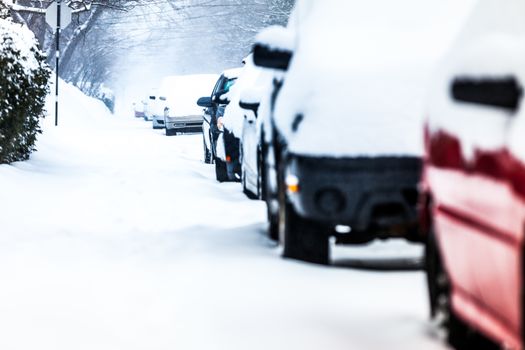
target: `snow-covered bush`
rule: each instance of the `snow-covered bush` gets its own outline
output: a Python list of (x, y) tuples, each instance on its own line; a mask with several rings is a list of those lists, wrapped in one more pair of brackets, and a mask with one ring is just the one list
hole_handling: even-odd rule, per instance
[(44, 109), (50, 75), (50, 71), (45, 62), (45, 58), (38, 48), (35, 37), (28, 28), (13, 22), (9, 19), (0, 19), (0, 163), (8, 163), (27, 159), (35, 147), (36, 136), (41, 132), (39, 120), (44, 117)]

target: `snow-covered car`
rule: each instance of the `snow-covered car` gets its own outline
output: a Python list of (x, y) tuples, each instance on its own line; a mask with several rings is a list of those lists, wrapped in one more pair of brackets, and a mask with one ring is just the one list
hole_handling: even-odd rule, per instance
[(162, 129), (165, 127), (164, 116), (164, 110), (166, 107), (166, 103), (167, 99), (166, 96), (160, 94), (159, 90), (152, 90), (147, 99), (147, 101), (144, 106), (144, 119), (148, 121), (152, 121), (152, 125), (153, 129)]
[(424, 4), (417, 0), (381, 1), (298, 0), (287, 29), (271, 28), (259, 34), (254, 50), (254, 61), (256, 65), (286, 72), (285, 78), (275, 84), (271, 120), (265, 125), (272, 128), (265, 136), (271, 138), (270, 149), (265, 161), (268, 165), (268, 182), (267, 201), (270, 223), (270, 236), (278, 236), (283, 247), (283, 256), (326, 265), (330, 260), (330, 237), (335, 237), (336, 243), (357, 244), (394, 237), (419, 240), (417, 214), (418, 184), (422, 163), (422, 112), (428, 77), (445, 48), (440, 20), (444, 20), (446, 11), (441, 3)]
[(525, 258), (523, 244), (525, 216), (525, 119), (523, 102), (525, 81), (525, 24), (523, 20), (525, 1), (507, 0), (502, 8), (500, 0), (481, 0), (433, 80), (425, 126), (425, 163), (421, 187), (421, 228), (427, 235), (427, 252), (426, 267), (432, 316), (443, 323), (449, 344), (458, 350), (475, 349), (524, 349), (524, 326)]
[(161, 87), (161, 94), (167, 97), (166, 105), (164, 109), (164, 120), (167, 136), (183, 132), (201, 132), (203, 123), (203, 114), (201, 109), (195, 102), (198, 98), (212, 89), (217, 79), (217, 75), (209, 75), (203, 74), (199, 75), (171, 76), (164, 78)]
[(137, 101), (139, 102), (134, 102), (133, 105), (134, 117), (137, 118), (144, 118), (144, 110), (145, 110), (143, 101)]
[(242, 69), (237, 68), (224, 71), (216, 83), (210, 97), (202, 97), (196, 102), (200, 106), (206, 108), (203, 127), (204, 146), (205, 160), (208, 153), (211, 154), (212, 159), (215, 164), (216, 178), (218, 182), (232, 181), (234, 178), (234, 165), (227, 161), (232, 159), (228, 152), (232, 152), (236, 149), (238, 150), (238, 144), (233, 146), (230, 142), (232, 134), (228, 133), (225, 138), (224, 133), (223, 117), (225, 108), (229, 103), (227, 94), (236, 81)]
[(274, 74), (267, 70), (256, 67), (253, 63), (253, 59), (251, 55), (246, 58), (246, 65), (231, 93), (232, 99), (225, 115), (225, 125), (231, 129), (235, 135), (240, 135), (240, 156), (243, 192), (251, 199), (264, 199), (266, 177), (263, 165), (263, 156), (267, 147), (264, 141), (264, 136), (262, 131), (265, 118), (260, 115), (268, 116), (270, 109), (270, 103)]
[[(260, 101), (260, 97), (255, 95), (259, 95), (257, 88), (270, 78), (272, 75), (257, 67), (253, 64), (252, 55), (250, 55), (243, 60), (245, 64), (235, 84), (227, 95), (225, 95), (230, 102), (226, 107), (223, 120), (224, 130), (224, 141), (228, 140), (227, 135), (229, 135), (229, 146), (232, 150), (228, 150), (228, 145), (224, 144), (228, 163), (232, 165), (234, 179), (229, 173), (231, 180), (240, 181), (242, 182), (244, 193), (251, 198), (256, 198), (259, 193), (259, 188), (257, 175), (254, 175), (254, 168), (253, 161), (257, 156), (257, 147), (258, 142), (254, 140), (257, 134), (256, 123)], [(247, 102), (241, 104), (241, 96), (245, 98)], [(244, 160), (245, 156), (242, 152), (246, 152), (246, 162)], [(246, 140), (242, 139), (246, 135)], [(245, 178), (247, 174), (250, 178)], [(253, 99), (257, 99), (254, 103)]]

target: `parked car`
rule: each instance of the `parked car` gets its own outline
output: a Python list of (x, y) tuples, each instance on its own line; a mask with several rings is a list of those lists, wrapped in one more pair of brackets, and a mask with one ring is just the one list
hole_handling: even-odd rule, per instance
[(523, 242), (525, 226), (525, 117), (522, 110), (525, 75), (523, 68), (525, 60), (525, 26), (522, 15), (525, 10), (525, 1), (508, 0), (503, 8), (497, 0), (485, 0), (480, 2), (434, 81), (425, 125), (425, 160), (421, 201), (421, 227), (427, 235), (427, 253), (426, 266), (432, 316), (444, 320), (449, 342), (455, 349), (524, 349), (524, 251)]
[[(267, 203), (271, 237), (278, 237), (283, 247), (283, 256), (326, 265), (330, 260), (330, 236), (339, 244), (363, 244), (376, 239), (401, 238), (419, 241), (417, 213), (418, 185), (422, 164), (421, 119), (427, 79), (444, 48), (441, 42), (428, 43), (428, 39), (435, 31), (441, 18), (440, 12), (430, 20), (420, 13), (431, 11), (430, 5), (411, 0), (403, 0), (399, 3), (381, 2), (384, 8), (378, 12), (376, 3), (331, 0), (319, 2), (298, 0), (287, 29), (271, 28), (259, 34), (254, 50), (254, 63), (259, 66), (286, 72), (282, 79), (276, 79), (273, 93), (270, 122), (265, 123), (266, 134), (271, 140), (265, 161), (268, 177)], [(388, 11), (390, 6), (405, 6), (412, 11)], [(443, 6), (436, 2), (431, 6)]]
[(217, 75), (209, 75), (203, 74), (199, 75), (171, 76), (164, 78), (162, 84), (161, 93), (167, 97), (166, 104), (164, 110), (164, 120), (167, 136), (173, 135), (184, 132), (202, 132), (203, 116), (202, 110), (195, 104), (195, 100), (212, 89), (217, 79)]
[(139, 101), (137, 102), (133, 102), (134, 117), (137, 118), (144, 118), (144, 103), (143, 101)]
[[(253, 132), (257, 133), (255, 123), (258, 110), (258, 106), (259, 102), (253, 103), (253, 99), (261, 100), (256, 96), (249, 96), (250, 92), (254, 94), (258, 94), (257, 86), (262, 78), (269, 76), (253, 64), (252, 56), (250, 55), (244, 59), (245, 65), (235, 84), (226, 96), (230, 103), (226, 106), (223, 120), (224, 130), (224, 137), (219, 137), (219, 142), (225, 142), (224, 147), (226, 151), (223, 160), (232, 165), (229, 168), (229, 178), (233, 181), (242, 181), (244, 192), (249, 198), (256, 198), (258, 189), (252, 190), (248, 189), (243, 166), (243, 144), (244, 140), (242, 138), (246, 130), (246, 135), (254, 136)], [(246, 139), (247, 145), (247, 160), (252, 160), (253, 156), (252, 151), (256, 154), (256, 150), (252, 150), (253, 146), (258, 147), (250, 140)], [(242, 95), (248, 102), (240, 104)], [(252, 128), (245, 130), (244, 126), (245, 122)], [(248, 169), (252, 176), (252, 168)], [(244, 162), (245, 166), (250, 164)]]
[(157, 94), (156, 90), (152, 90), (148, 96), (146, 98), (144, 102), (144, 120), (147, 121), (152, 121), (153, 117), (153, 107), (157, 100)]
[(230, 126), (236, 136), (240, 134), (241, 183), (243, 187), (243, 191), (250, 199), (265, 199), (266, 176), (263, 165), (263, 157), (267, 147), (264, 141), (263, 124), (270, 112), (270, 103), (274, 74), (267, 70), (255, 67), (251, 54), (246, 60), (246, 66), (231, 93), (232, 99), (225, 117), (225, 124)]
[[(234, 165), (228, 162), (229, 158), (227, 152), (231, 148), (225, 149), (225, 143), (229, 146), (229, 142), (219, 141), (219, 138), (223, 138), (224, 131), (223, 118), (225, 107), (229, 102), (227, 94), (236, 81), (240, 73), (240, 69), (232, 69), (224, 72), (218, 80), (214, 88), (210, 97), (202, 97), (196, 102), (200, 106), (206, 108), (204, 116), (203, 132), (204, 158), (211, 154), (211, 158), (215, 164), (216, 178), (219, 182), (231, 181), (231, 175)], [(231, 135), (227, 133), (226, 137), (229, 141)]]
[(145, 120), (152, 121), (152, 125), (153, 129), (162, 129), (165, 127), (164, 116), (164, 109), (166, 108), (166, 104), (167, 98), (163, 95), (157, 90), (153, 90), (150, 94), (147, 101), (145, 105)]

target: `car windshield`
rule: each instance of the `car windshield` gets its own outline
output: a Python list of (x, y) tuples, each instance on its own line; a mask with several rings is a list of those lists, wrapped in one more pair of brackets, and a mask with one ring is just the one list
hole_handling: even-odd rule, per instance
[(222, 90), (225, 92), (229, 92), (229, 91), (234, 84), (235, 84), (236, 80), (236, 78), (232, 79), (229, 79), (225, 81), (224, 85)]

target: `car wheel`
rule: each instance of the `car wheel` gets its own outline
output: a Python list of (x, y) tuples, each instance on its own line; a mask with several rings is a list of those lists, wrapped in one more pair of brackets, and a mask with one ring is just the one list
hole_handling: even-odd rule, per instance
[(314, 221), (303, 218), (298, 214), (290, 203), (286, 203), (279, 209), (284, 212), (282, 215), (284, 220), (282, 229), (281, 238), (283, 249), (283, 257), (323, 265), (328, 265), (330, 258), (329, 235), (326, 229), (321, 225)]
[(225, 162), (218, 158), (215, 159), (215, 164), (216, 180), (220, 182), (225, 182), (229, 180), (226, 161)]
[(451, 291), (450, 280), (442, 262), (441, 254), (436, 239), (435, 232), (432, 228), (428, 235), (427, 239), (425, 255), (425, 264), (427, 275), (427, 284), (430, 304), (431, 316), (439, 325), (445, 329), (447, 342), (451, 347), (457, 350), (468, 350), (472, 349), (481, 350), (496, 350), (501, 348), (471, 328), (455, 314), (451, 304)]
[(205, 141), (204, 138), (204, 134), (203, 136), (203, 141), (204, 157), (204, 161), (206, 164), (210, 164), (211, 162), (211, 153), (207, 146)]

